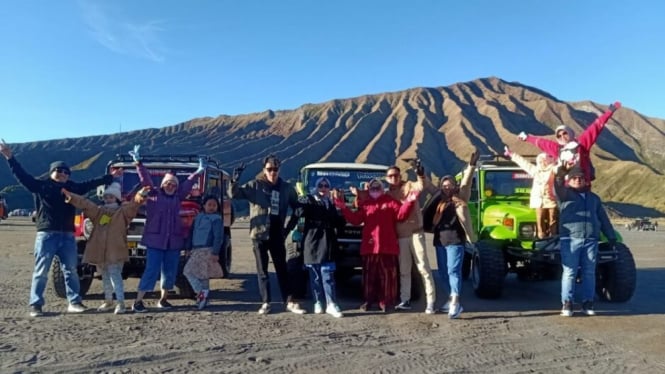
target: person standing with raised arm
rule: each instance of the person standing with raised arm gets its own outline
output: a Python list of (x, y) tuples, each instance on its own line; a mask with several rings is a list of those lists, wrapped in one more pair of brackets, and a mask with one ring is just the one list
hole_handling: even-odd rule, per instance
[(15, 158), (10, 147), (2, 140), (0, 144), (0, 151), (7, 160), (10, 168), (16, 179), (30, 192), (34, 194), (39, 206), (35, 222), (37, 231), (34, 248), (34, 265), (29, 304), (29, 316), (36, 317), (44, 315), (42, 309), (45, 302), (43, 295), (47, 282), (48, 273), (54, 257), (58, 256), (62, 265), (68, 302), (67, 313), (81, 313), (88, 309), (83, 305), (80, 293), (80, 285), (77, 271), (78, 257), (74, 233), (75, 207), (65, 202), (65, 197), (62, 192), (63, 188), (78, 194), (84, 194), (100, 185), (110, 185), (115, 176), (119, 176), (122, 171), (118, 169), (114, 170), (112, 174), (78, 183), (70, 180), (71, 171), (68, 165), (63, 161), (55, 161), (50, 164), (48, 179), (38, 179), (27, 173)]

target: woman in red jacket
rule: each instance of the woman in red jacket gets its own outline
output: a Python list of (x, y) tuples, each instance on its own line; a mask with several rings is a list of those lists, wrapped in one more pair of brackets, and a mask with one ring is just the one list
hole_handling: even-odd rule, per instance
[(364, 224), (360, 251), (363, 271), (362, 277), (364, 302), (359, 309), (367, 311), (374, 303), (378, 302), (379, 308), (384, 312), (395, 305), (397, 294), (397, 282), (399, 249), (396, 228), (396, 222), (406, 219), (419, 194), (415, 191), (409, 194), (404, 204), (385, 194), (382, 182), (376, 178), (369, 182), (369, 198), (360, 201), (357, 211), (352, 211), (346, 206), (342, 194), (335, 192), (335, 205), (340, 208), (346, 220), (350, 223), (356, 225)]

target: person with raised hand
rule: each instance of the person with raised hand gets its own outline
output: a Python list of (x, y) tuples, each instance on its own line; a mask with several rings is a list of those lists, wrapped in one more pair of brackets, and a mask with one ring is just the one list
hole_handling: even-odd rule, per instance
[(286, 257), (285, 239), (289, 231), (295, 227), (297, 220), (292, 218), (285, 227), (286, 216), (289, 209), (294, 210), (298, 208), (296, 191), (291, 184), (279, 177), (281, 162), (275, 155), (269, 155), (263, 159), (263, 171), (258, 177), (240, 186), (239, 179), (244, 168), (244, 163), (234, 170), (232, 180), (229, 187), (229, 194), (232, 198), (248, 200), (250, 205), (250, 230), (249, 234), (252, 244), (256, 265), (259, 292), (262, 304), (258, 311), (261, 316), (271, 312), (271, 296), (268, 270), (269, 260), (269, 255), (272, 260), (277, 277), (283, 302), (286, 310), (296, 314), (302, 314), (307, 313), (293, 297), (293, 288), (289, 281)]
[(179, 214), (182, 200), (189, 194), (194, 184), (198, 181), (198, 177), (205, 169), (205, 161), (200, 158), (197, 170), (181, 180), (171, 172), (165, 173), (159, 186), (154, 186), (150, 173), (141, 161), (140, 145), (136, 145), (129, 153), (133, 157), (142, 186), (151, 189), (146, 201), (146, 218), (144, 230), (140, 243), (147, 248), (145, 269), (138, 285), (137, 296), (132, 307), (134, 312), (142, 313), (147, 311), (143, 301), (145, 293), (153, 290), (158, 279), (162, 275), (160, 284), (161, 294), (156, 306), (162, 309), (169, 309), (173, 306), (167, 301), (169, 290), (174, 288), (180, 257), (180, 252), (185, 246), (185, 234)]
[(520, 155), (511, 150), (507, 145), (504, 148), (504, 155), (514, 162), (529, 174), (533, 179), (532, 187), (530, 193), (530, 207), (536, 210), (537, 237), (541, 239), (552, 236), (557, 235), (558, 231), (558, 209), (553, 189), (554, 179), (553, 171), (556, 165), (556, 160), (544, 152), (537, 155), (535, 164), (530, 162)]
[[(136, 215), (140, 206), (145, 202), (147, 191), (145, 187), (136, 194), (134, 200), (126, 202), (122, 202), (122, 191), (119, 183), (115, 182), (106, 187), (102, 195), (103, 205), (99, 206), (83, 196), (73, 193), (64, 188), (62, 190), (66, 202), (83, 211), (85, 217), (89, 219), (93, 227), (86, 245), (82, 262), (95, 265), (97, 269), (101, 274), (105, 299), (97, 311), (104, 312), (113, 310), (115, 314), (122, 314), (126, 312), (126, 308), (124, 300), (124, 288), (122, 274), (123, 264), (129, 260), (127, 238), (128, 228), (132, 220)], [(113, 293), (116, 297), (116, 304), (113, 303)]]
[(15, 177), (29, 192), (33, 193), (39, 207), (35, 221), (37, 233), (34, 248), (34, 266), (29, 303), (29, 316), (34, 317), (42, 316), (45, 302), (43, 294), (47, 283), (48, 273), (54, 257), (57, 255), (62, 265), (68, 302), (67, 313), (80, 313), (88, 310), (82, 303), (80, 293), (80, 285), (77, 271), (78, 261), (77, 248), (74, 235), (75, 207), (66, 203), (62, 192), (62, 188), (78, 194), (84, 194), (100, 185), (108, 185), (113, 181), (114, 177), (119, 176), (122, 170), (114, 169), (111, 174), (81, 182), (70, 181), (71, 169), (64, 161), (55, 161), (50, 164), (49, 171), (49, 177), (44, 179), (34, 177), (26, 172), (14, 156), (10, 147), (2, 140), (0, 144), (0, 151), (7, 160), (10, 168)]
[(558, 126), (555, 130), (556, 141), (535, 136), (528, 134), (523, 131), (518, 134), (518, 139), (534, 144), (550, 156), (569, 167), (579, 164), (584, 173), (587, 186), (591, 188), (591, 183), (595, 178), (595, 171), (590, 159), (590, 150), (593, 145), (609, 120), (618, 109), (622, 107), (618, 101), (609, 105), (608, 109), (591, 123), (587, 127), (577, 139), (573, 130), (569, 127), (564, 125)]
[(395, 301), (397, 297), (399, 244), (397, 238), (396, 223), (407, 219), (419, 195), (419, 191), (413, 190), (405, 197), (402, 203), (384, 192), (383, 183), (378, 179), (372, 179), (368, 184), (368, 198), (359, 201), (357, 210), (353, 211), (347, 207), (344, 198), (343, 191), (334, 191), (333, 195), (335, 204), (341, 211), (347, 221), (354, 225), (363, 225), (360, 253), (362, 260), (362, 282), (364, 303), (359, 308), (364, 311), (369, 310), (374, 304), (378, 303), (379, 308), (383, 313), (396, 305)]

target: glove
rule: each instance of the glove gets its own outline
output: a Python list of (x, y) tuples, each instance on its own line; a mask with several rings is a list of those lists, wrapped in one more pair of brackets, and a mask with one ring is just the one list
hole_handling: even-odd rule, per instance
[(134, 162), (136, 163), (140, 163), (141, 159), (139, 149), (140, 149), (140, 145), (135, 145), (133, 149), (128, 152), (131, 157), (132, 157)]
[(526, 141), (527, 139), (527, 134), (523, 131), (518, 134), (518, 139), (522, 141)]
[(241, 175), (245, 168), (245, 164), (243, 163), (242, 162), (239, 166), (233, 169), (232, 182), (234, 183), (238, 181)]
[(197, 169), (194, 173), (195, 174), (200, 174), (204, 172), (207, 166), (207, 163), (204, 158), (199, 158), (199, 165)]
[(609, 105), (609, 110), (613, 112), (614, 113), (617, 109), (621, 108), (621, 103), (617, 101)]
[(470, 165), (475, 167), (479, 158), (479, 154), (477, 150), (473, 152), (470, 157), (469, 164)]
[(421, 177), (425, 175), (425, 170), (421, 163), (420, 159), (417, 159), (415, 163), (415, 171), (417, 176), (421, 176)]
[(512, 153), (508, 146), (506, 145), (504, 145), (504, 156), (508, 158), (509, 159), (511, 159)]

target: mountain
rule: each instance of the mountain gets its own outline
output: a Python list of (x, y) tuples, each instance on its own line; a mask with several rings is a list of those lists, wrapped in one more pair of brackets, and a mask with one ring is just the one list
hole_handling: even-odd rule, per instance
[[(242, 161), (247, 167), (242, 179), (249, 179), (260, 171), (264, 156), (273, 153), (283, 160), (281, 174), (282, 178), (296, 178), (299, 167), (315, 161), (367, 162), (408, 167), (402, 158), (419, 157), (433, 177), (458, 172), (476, 147), (483, 154), (502, 153), (504, 143), (520, 154), (536, 154), (539, 149), (516, 138), (520, 130), (538, 136), (553, 137), (555, 127), (564, 123), (579, 133), (608, 107), (591, 101), (564, 102), (539, 89), (492, 77), (436, 88), (419, 88), (304, 105), (294, 110), (272, 110), (244, 115), (197, 118), (172, 126), (106, 135), (25, 143), (12, 145), (16, 157), (28, 171), (37, 174), (46, 171), (50, 162), (59, 158), (75, 166), (74, 179), (82, 179), (100, 175), (109, 159), (117, 153), (126, 153), (137, 142), (144, 154), (201, 153), (215, 156), (229, 172)], [(610, 120), (592, 150), (592, 159), (597, 175), (592, 188), (621, 215), (659, 215), (665, 212), (665, 195), (660, 193), (665, 181), (665, 156), (662, 150), (665, 139), (665, 120), (647, 117), (624, 106)], [(0, 163), (0, 188), (19, 190), (5, 163)]]

